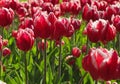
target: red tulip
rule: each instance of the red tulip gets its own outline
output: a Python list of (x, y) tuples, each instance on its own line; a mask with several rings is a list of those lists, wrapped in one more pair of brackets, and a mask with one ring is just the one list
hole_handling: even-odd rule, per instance
[(53, 4), (49, 2), (46, 2), (41, 5), (43, 6), (41, 6), (43, 11), (47, 11), (48, 15), (50, 12), (53, 12)]
[(86, 44), (84, 46), (83, 44), (81, 51), (82, 49), (82, 53), (86, 53), (87, 48)]
[(58, 41), (63, 37), (66, 31), (66, 28), (61, 19), (59, 19), (55, 21), (54, 26), (55, 24), (54, 34), (53, 38)]
[(73, 24), (74, 30), (79, 30), (81, 25), (81, 20), (76, 19), (72, 18), (71, 21), (72, 26)]
[(11, 54), (11, 50), (9, 48), (5, 47), (3, 50), (3, 56), (7, 56)]
[(31, 29), (27, 28), (23, 29), (20, 29), (18, 30), (16, 36), (15, 34), (16, 43), (17, 47), (21, 50), (23, 51), (27, 51), (31, 49), (34, 43), (34, 33)]
[[(51, 24), (48, 19), (45, 15), (46, 14), (42, 14), (41, 12), (41, 14), (35, 17), (34, 22), (34, 29), (35, 37), (39, 37), (44, 39), (50, 37), (50, 28)], [(49, 32), (48, 33), (48, 31), (49, 31)]]
[(25, 29), (26, 28), (34, 29), (33, 24), (33, 19), (28, 17), (29, 18), (24, 18), (24, 20), (20, 23), (19, 28)]
[(67, 63), (72, 66), (75, 62), (77, 60), (71, 55), (70, 55), (65, 58)]
[(105, 19), (110, 21), (111, 23), (111, 19), (112, 15), (116, 15), (118, 11), (115, 9), (114, 5), (109, 5), (106, 9), (104, 16)]
[[(90, 41), (92, 42), (95, 42), (95, 43), (99, 41), (100, 38), (100, 34), (101, 32), (100, 31), (103, 28), (103, 24), (102, 23), (99, 23), (99, 21), (92, 22), (91, 20), (87, 25), (86, 28), (87, 35)], [(99, 24), (98, 23), (99, 23)], [(100, 25), (99, 24), (100, 24)], [(99, 25), (99, 26), (98, 26)]]
[(8, 45), (8, 41), (9, 40), (5, 39), (3, 41), (3, 46), (7, 46)]
[(12, 10), (17, 10), (17, 9), (20, 5), (20, 4), (19, 0), (10, 0), (10, 3), (9, 4), (10, 8), (14, 9)]
[(4, 7), (0, 8), (0, 20), (1, 18), (0, 22), (0, 26), (4, 26), (2, 27), (10, 25), (12, 22), (14, 17), (14, 13), (12, 9), (2, 8)]
[(61, 11), (59, 3), (58, 5), (56, 5), (54, 6), (54, 10), (53, 11), (56, 17), (59, 17), (61, 15)]
[(24, 17), (29, 14), (28, 13), (28, 12), (26, 8), (24, 7), (19, 7), (16, 11), (19, 17)]
[(108, 22), (105, 29), (103, 29), (102, 33), (101, 31), (101, 36), (100, 41), (105, 44), (110, 41), (113, 40), (114, 40), (114, 39), (116, 35), (116, 29), (112, 24), (111, 26)]
[(65, 18), (62, 18), (62, 23), (64, 24), (65, 28), (64, 36), (69, 37), (71, 37), (72, 36), (74, 32), (74, 28), (72, 24), (71, 24), (69, 19)]
[(70, 6), (69, 2), (62, 2), (60, 5), (61, 13), (63, 14), (67, 12), (70, 12)]
[(82, 13), (82, 17), (84, 20), (89, 21), (90, 19), (94, 20), (98, 20), (100, 17), (99, 13), (96, 7), (93, 7), (87, 4), (83, 7)]
[(72, 55), (77, 58), (80, 56), (81, 52), (81, 50), (77, 47), (73, 47), (72, 50)]
[(85, 31), (86, 29), (86, 33), (88, 37), (91, 42), (95, 42), (95, 43), (99, 41), (100, 41), (105, 44), (110, 41), (114, 39), (116, 35), (116, 28), (112, 25), (109, 24), (109, 22), (103, 19), (98, 19), (100, 20), (96, 20), (95, 22), (90, 21), (87, 25)]
[(83, 68), (90, 73), (90, 75), (94, 78), (92, 79), (99, 80), (105, 80), (105, 81), (114, 79), (116, 75), (115, 76), (116, 72), (118, 57), (119, 57), (116, 51), (114, 50), (112, 50), (108, 51), (107, 49), (103, 48), (93, 48), (89, 51), (88, 55), (85, 56), (82, 61)]
[(79, 12), (80, 12), (82, 8), (81, 9), (80, 1), (76, 0), (77, 1), (71, 1), (69, 2), (70, 8), (70, 12), (75, 15), (79, 14)]
[(116, 28), (117, 31), (120, 32), (120, 15), (115, 15), (117, 16), (113, 16), (112, 19), (113, 24)]
[(105, 11), (108, 5), (109, 4), (105, 1), (95, 1), (94, 0), (93, 5), (97, 6), (97, 9), (101, 11)]
[(92, 0), (80, 0), (81, 4), (82, 7), (88, 3), (89, 4), (93, 3), (92, 2)]
[(50, 39), (54, 39), (53, 35), (54, 37), (55, 24), (54, 24), (57, 19), (57, 18), (53, 12), (50, 12), (48, 16), (48, 18), (49, 22), (53, 25), (50, 26), (50, 32), (51, 36), (50, 34)]

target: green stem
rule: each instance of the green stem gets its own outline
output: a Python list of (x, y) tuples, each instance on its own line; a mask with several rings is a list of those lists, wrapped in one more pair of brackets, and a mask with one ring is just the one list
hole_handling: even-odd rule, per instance
[(88, 73), (86, 72), (83, 76), (79, 81), (78, 84), (83, 84), (83, 79), (86, 77)]
[(89, 40), (87, 36), (87, 42), (86, 43), (87, 47), (86, 54), (88, 53), (89, 47)]
[(118, 32), (118, 40), (117, 38), (118, 42), (118, 53), (120, 56), (120, 34)]
[(27, 67), (27, 63), (26, 52), (23, 54), (25, 55), (24, 58), (25, 70), (25, 84), (28, 84), (28, 76)]
[(99, 81), (95, 80), (95, 84), (98, 84), (98, 82)]
[(74, 36), (75, 46), (76, 44), (76, 32), (75, 30)]
[(60, 44), (59, 49), (59, 63), (58, 76), (59, 80), (61, 77), (61, 70), (62, 58), (61, 52), (62, 48), (61, 44), (61, 40), (60, 39), (60, 43), (59, 46)]
[(46, 58), (47, 54), (46, 51), (46, 39), (44, 39), (45, 44), (44, 45), (44, 77), (43, 84), (46, 84), (46, 77), (47, 67)]
[[(2, 81), (2, 75), (3, 71), (2, 62), (3, 51), (3, 47), (2, 45), (0, 52), (0, 63), (1, 61), (0, 68), (0, 78)], [(1, 28), (1, 32), (0, 32), (2, 36), (2, 40), (4, 36), (4, 28)]]

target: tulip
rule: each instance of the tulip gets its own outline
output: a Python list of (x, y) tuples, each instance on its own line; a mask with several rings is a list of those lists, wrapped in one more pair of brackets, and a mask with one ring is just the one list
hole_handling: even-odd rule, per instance
[(34, 29), (33, 24), (33, 19), (28, 17), (29, 18), (26, 18), (20, 23), (19, 28), (25, 29), (26, 28)]
[(90, 49), (89, 53), (84, 57), (82, 61), (82, 65), (85, 70), (90, 73), (90, 74), (93, 78), (95, 80), (104, 80), (106, 81), (114, 79), (116, 76), (116, 72), (118, 64), (118, 57), (119, 57), (117, 52), (116, 51), (111, 49), (110, 51), (104, 48), (94, 48)]
[(100, 17), (99, 12), (98, 12), (96, 7), (91, 7), (91, 6), (87, 4), (83, 7), (82, 14), (82, 18), (87, 21), (91, 20), (90, 19), (94, 20), (98, 20)]
[(45, 15), (41, 13), (40, 15), (36, 16), (33, 22), (34, 26), (34, 31), (35, 37), (39, 37), (45, 39), (49, 37), (50, 37), (50, 32), (47, 32), (51, 30), (50, 29), (51, 24)]
[(43, 3), (41, 7), (42, 7), (42, 11), (47, 11), (48, 15), (50, 12), (53, 12), (53, 4), (49, 2), (44, 2), (46, 3)]
[(3, 56), (7, 56), (11, 54), (11, 50), (10, 49), (6, 47), (6, 48), (3, 49)]
[(27, 28), (23, 29), (19, 29), (16, 33), (16, 35), (14, 35), (16, 40), (16, 44), (19, 49), (26, 52), (27, 51), (31, 49), (34, 43), (34, 33), (31, 29)]
[(72, 18), (71, 21), (72, 26), (73, 24), (74, 30), (79, 30), (81, 25), (81, 20), (76, 19)]
[(112, 25), (109, 24), (109, 22), (103, 19), (98, 19), (100, 20), (97, 20), (93, 22), (94, 21), (89, 21), (89, 22), (86, 27), (85, 31), (88, 37), (88, 38), (90, 41), (95, 43), (100, 41), (104, 44), (105, 44), (110, 41), (114, 39), (116, 35), (116, 28)]
[(12, 22), (14, 17), (14, 13), (12, 9), (2, 8), (4, 7), (0, 8), (0, 20), (1, 18), (0, 22), (0, 26), (4, 27), (10, 25)]
[(77, 60), (71, 55), (70, 55), (65, 58), (65, 59), (68, 64), (72, 66), (75, 62)]
[(113, 24), (116, 28), (117, 32), (120, 32), (120, 15), (115, 15), (117, 16), (113, 16), (112, 19)]
[(73, 47), (72, 49), (72, 53), (73, 57), (74, 57), (78, 58), (80, 55), (81, 54), (81, 50), (77, 47)]

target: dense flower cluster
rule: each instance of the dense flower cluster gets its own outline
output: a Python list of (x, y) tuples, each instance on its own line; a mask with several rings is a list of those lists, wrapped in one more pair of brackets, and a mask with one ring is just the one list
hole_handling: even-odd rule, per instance
[[(46, 49), (50, 47), (49, 46), (47, 42), (46, 43), (42, 41), (44, 39), (50, 40), (55, 42), (58, 48), (60, 44), (65, 44), (64, 42), (60, 41), (62, 37), (66, 37), (72, 40), (79, 41), (79, 38), (76, 38), (76, 34), (80, 32), (78, 32), (74, 35), (72, 39), (71, 38), (74, 33), (80, 29), (82, 23), (85, 23), (85, 26), (84, 33), (91, 42), (95, 43), (100, 42), (104, 44), (106, 44), (110, 41), (114, 40), (114, 38), (116, 43), (117, 43), (115, 38), (117, 33), (119, 34), (120, 30), (120, 0), (63, 0), (60, 2), (61, 0), (29, 0), (25, 2), (21, 2), (18, 0), (0, 0), (0, 27), (12, 27), (9, 25), (11, 25), (13, 21), (19, 23), (17, 28), (13, 28), (12, 36), (14, 37), (16, 42), (16, 46), (21, 50), (25, 52), (26, 52), (32, 49), (35, 39), (36, 41), (36, 51), (39, 50), (45, 50), (45, 45), (46, 45)], [(113, 50), (108, 51), (107, 49), (103, 48), (91, 48), (88, 54), (83, 59), (82, 64), (84, 69), (90, 73), (94, 80), (105, 80), (120, 79), (120, 59), (118, 56), (117, 51)], [(70, 54), (66, 58), (67, 62), (71, 65), (75, 63), (76, 59), (82, 54), (87, 52), (89, 45), (83, 45), (81, 51), (78, 47), (74, 47), (69, 49), (68, 50), (72, 49)], [(3, 40), (1, 35), (0, 37), (0, 51), (2, 51), (2, 56), (7, 56), (11, 53), (10, 49), (6, 47), (8, 42), (7, 40)], [(75, 45), (73, 46), (79, 46), (74, 41)], [(42, 42), (37, 42), (39, 38)], [(12, 28), (9, 32), (11, 33)]]
[(107, 49), (103, 48), (91, 48), (87, 55), (83, 58), (82, 63), (84, 69), (90, 73), (93, 78), (93, 79), (98, 80), (103, 80), (107, 81), (108, 80), (119, 79), (120, 77), (120, 59), (117, 52), (116, 51), (112, 49), (109, 51)]

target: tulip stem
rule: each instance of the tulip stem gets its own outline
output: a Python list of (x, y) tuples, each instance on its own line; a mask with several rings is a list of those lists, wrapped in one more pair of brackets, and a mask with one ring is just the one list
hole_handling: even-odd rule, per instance
[(46, 77), (47, 67), (46, 58), (47, 54), (46, 51), (46, 39), (44, 39), (45, 44), (44, 47), (44, 75), (43, 84), (46, 84)]
[(95, 80), (95, 84), (98, 84), (98, 82), (99, 81)]
[(118, 42), (118, 53), (120, 56), (120, 43), (119, 45), (120, 41), (120, 34), (118, 32), (118, 40), (117, 38)]
[(87, 42), (86, 43), (87, 47), (86, 54), (88, 53), (89, 47), (89, 40), (87, 36)]
[(26, 52), (23, 54), (25, 55), (24, 58), (25, 70), (25, 84), (28, 84), (28, 78), (27, 74), (28, 76), (27, 67), (27, 63)]
[(83, 79), (86, 77), (88, 73), (86, 72), (83, 76), (79, 81), (78, 84), (83, 84)]
[(74, 40), (76, 45), (76, 30), (74, 34)]
[[(0, 55), (0, 78), (2, 81), (2, 75), (3, 71), (2, 62), (3, 50), (3, 46), (1, 46)], [(2, 40), (4, 36), (4, 28), (1, 28), (1, 32), (0, 32), (2, 36)]]
[(59, 63), (58, 76), (59, 80), (61, 76), (61, 66), (62, 62), (61, 64), (62, 60), (62, 57), (61, 52), (62, 48), (61, 44), (61, 40), (60, 41), (60, 42), (59, 46), (60, 44), (59, 49)]

